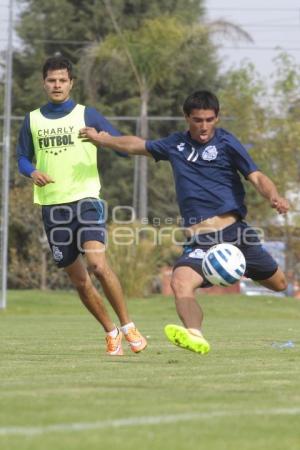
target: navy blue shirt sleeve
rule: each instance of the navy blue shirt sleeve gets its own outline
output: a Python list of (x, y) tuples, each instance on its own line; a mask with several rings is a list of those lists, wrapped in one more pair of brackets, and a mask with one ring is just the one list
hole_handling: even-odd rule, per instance
[(234, 136), (230, 136), (228, 139), (229, 148), (231, 159), (234, 166), (246, 179), (249, 174), (255, 171), (258, 171), (259, 169), (245, 148)]
[(88, 127), (92, 127), (96, 129), (98, 132), (103, 131), (107, 132), (112, 135), (115, 136), (120, 136), (121, 134), (118, 130), (114, 128), (112, 124), (94, 108), (90, 107), (86, 107), (85, 110), (85, 122)]
[(22, 156), (18, 159), (18, 166), (19, 172), (25, 176), (30, 177), (33, 171), (36, 170), (34, 166), (26, 157)]
[(146, 143), (146, 148), (148, 152), (152, 155), (156, 162), (160, 160), (169, 160), (169, 150), (171, 143), (174, 143), (172, 138), (169, 135), (168, 137), (156, 140), (147, 140)]
[[(118, 130), (114, 128), (112, 124), (94, 108), (90, 107), (86, 107), (85, 110), (85, 122), (87, 126), (95, 128), (98, 132), (103, 131), (108, 132), (110, 135), (115, 136), (120, 136), (121, 134)], [(128, 157), (128, 155), (123, 153), (119, 152), (116, 151), (117, 155), (121, 157)]]
[(20, 131), (17, 146), (17, 155), (19, 172), (24, 175), (29, 177), (35, 168), (32, 163), (34, 156), (34, 149), (32, 136), (30, 126), (30, 115), (26, 114)]

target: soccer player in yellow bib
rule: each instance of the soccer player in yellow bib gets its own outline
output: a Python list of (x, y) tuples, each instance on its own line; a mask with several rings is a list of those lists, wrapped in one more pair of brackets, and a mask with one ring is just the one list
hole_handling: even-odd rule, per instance
[[(99, 198), (100, 184), (98, 169), (99, 152), (96, 146), (79, 138), (79, 130), (85, 126), (93, 126), (99, 131), (103, 130), (115, 135), (120, 135), (105, 118), (95, 109), (78, 104), (69, 97), (73, 84), (72, 66), (69, 60), (62, 57), (48, 58), (43, 67), (43, 76), (44, 88), (49, 100), (47, 104), (26, 115), (20, 133), (17, 149), (19, 172), (32, 179), (34, 186), (34, 202), (41, 205), (44, 226), (53, 257), (58, 267), (64, 268), (84, 305), (103, 327), (106, 333), (107, 355), (123, 356), (122, 339), (124, 335), (132, 351), (136, 353), (142, 351), (147, 345), (146, 339), (139, 332), (129, 316), (119, 280), (107, 262), (105, 251), (106, 234), (105, 225), (105, 203)], [(113, 323), (106, 309), (102, 298), (93, 284), (89, 273), (93, 273), (99, 280), (106, 296), (120, 320), (120, 328)], [(87, 265), (83, 262), (81, 254), (85, 254)]]

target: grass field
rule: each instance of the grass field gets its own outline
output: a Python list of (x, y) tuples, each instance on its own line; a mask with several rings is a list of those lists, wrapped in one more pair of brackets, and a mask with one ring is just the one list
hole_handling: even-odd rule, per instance
[[(142, 354), (136, 355), (126, 349), (125, 357), (111, 358), (104, 355), (103, 334), (94, 320), (81, 306), (74, 293), (51, 292), (47, 293), (14, 291), (9, 294), (8, 310), (0, 312), (0, 446), (1, 450), (183, 450), (300, 450), (300, 301), (288, 298), (227, 296), (202, 298), (206, 316), (204, 333), (213, 347), (209, 355), (201, 356), (174, 346), (165, 339), (162, 328), (168, 323), (178, 323), (172, 299), (159, 297), (129, 301), (129, 307), (140, 329), (148, 336), (149, 346)], [(276, 348), (271, 343), (282, 343), (290, 340), (294, 342), (294, 348)]]

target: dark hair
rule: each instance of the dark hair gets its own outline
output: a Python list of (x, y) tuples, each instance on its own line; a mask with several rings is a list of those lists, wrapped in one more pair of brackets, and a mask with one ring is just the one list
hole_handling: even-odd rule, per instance
[(188, 96), (184, 102), (183, 107), (183, 111), (188, 117), (193, 109), (214, 110), (217, 117), (220, 109), (219, 104), (218, 98), (212, 93), (208, 91), (202, 90), (204, 91), (197, 91)]
[(57, 70), (65, 69), (69, 72), (68, 73), (70, 79), (73, 79), (72, 68), (72, 64), (68, 59), (61, 56), (55, 56), (47, 59), (44, 64), (42, 69), (43, 73), (43, 78), (44, 80), (47, 76), (49, 69), (50, 71)]

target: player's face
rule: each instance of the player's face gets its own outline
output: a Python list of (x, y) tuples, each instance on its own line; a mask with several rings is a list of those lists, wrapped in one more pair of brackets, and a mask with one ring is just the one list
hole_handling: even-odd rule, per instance
[(44, 81), (44, 88), (50, 101), (54, 103), (61, 103), (68, 99), (71, 90), (73, 85), (73, 80), (70, 79), (67, 69), (62, 69), (58, 70), (49, 71), (49, 70), (46, 77)]
[(217, 117), (214, 110), (193, 109), (189, 116), (185, 115), (186, 120), (189, 126), (189, 130), (192, 138), (200, 143), (204, 144), (208, 142), (213, 136), (215, 131), (215, 126), (218, 121), (218, 115)]

